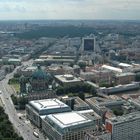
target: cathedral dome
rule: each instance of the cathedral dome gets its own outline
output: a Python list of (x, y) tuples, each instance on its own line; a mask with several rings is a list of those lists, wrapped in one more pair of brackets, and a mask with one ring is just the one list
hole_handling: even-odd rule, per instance
[(37, 80), (48, 80), (48, 76), (46, 72), (42, 70), (40, 66), (38, 66), (38, 68), (32, 75), (32, 79)]

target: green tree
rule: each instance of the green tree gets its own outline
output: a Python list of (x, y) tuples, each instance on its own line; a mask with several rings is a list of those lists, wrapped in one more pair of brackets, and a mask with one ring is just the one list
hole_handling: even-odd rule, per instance
[(140, 72), (136, 74), (135, 79), (136, 81), (140, 81)]
[(58, 86), (57, 89), (56, 93), (57, 95), (61, 95), (65, 94), (64, 88), (62, 86)]
[(23, 140), (23, 138), (18, 136), (15, 132), (13, 127), (11, 123), (8, 118), (8, 117), (7, 113), (6, 115), (2, 107), (0, 107), (0, 140), (14, 140), (12, 139), (17, 140)]
[(18, 105), (18, 100), (16, 96), (12, 94), (11, 97), (12, 100), (14, 105)]
[(91, 87), (90, 92), (93, 96), (96, 96), (97, 90), (96, 91), (95, 87)]
[(122, 116), (123, 114), (123, 110), (119, 109), (113, 109), (113, 113), (117, 116)]
[(83, 92), (79, 92), (78, 95), (80, 99), (85, 100), (85, 94)]
[(14, 76), (14, 78), (20, 78), (21, 75), (17, 73), (15, 73)]
[(25, 109), (26, 104), (28, 103), (28, 99), (25, 97), (19, 97), (18, 100), (18, 104), (20, 109)]
[(86, 62), (82, 62), (84, 61), (78, 63), (78, 64), (81, 69), (85, 71), (86, 66)]

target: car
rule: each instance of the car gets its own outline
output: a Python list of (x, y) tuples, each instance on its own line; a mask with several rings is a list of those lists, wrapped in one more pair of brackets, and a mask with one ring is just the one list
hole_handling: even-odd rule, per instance
[(0, 94), (2, 94), (2, 91), (0, 91)]

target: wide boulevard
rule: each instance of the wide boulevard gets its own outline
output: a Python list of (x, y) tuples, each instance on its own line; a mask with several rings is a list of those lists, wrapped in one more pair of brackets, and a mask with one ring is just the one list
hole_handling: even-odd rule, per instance
[[(33, 134), (34, 130), (35, 131), (33, 127), (30, 126), (32, 125), (24, 122), (28, 122), (22, 119), (20, 119), (16, 110), (11, 99), (11, 94), (15, 93), (14, 92), (14, 91), (8, 84), (8, 80), (13, 77), (13, 75), (17, 69), (18, 68), (20, 67), (17, 67), (13, 72), (9, 74), (1, 81), (0, 82), (0, 89), (2, 92), (0, 95), (4, 109), (7, 114), (8, 114), (9, 118), (15, 129), (19, 135), (21, 135), (24, 139), (25, 140), (45, 140), (45, 139), (42, 134), (41, 132), (40, 134), (38, 129), (39, 137), (40, 138), (36, 138)], [(24, 66), (26, 64), (25, 62)]]

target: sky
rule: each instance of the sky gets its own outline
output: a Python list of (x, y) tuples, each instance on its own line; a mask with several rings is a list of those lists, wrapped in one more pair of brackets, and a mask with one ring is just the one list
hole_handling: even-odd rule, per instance
[(42, 19), (67, 19), (85, 19), (89, 20), (104, 19), (110, 19), (115, 20), (119, 19), (126, 20), (124, 19), (133, 20), (140, 20), (140, 0), (0, 0), (0, 20), (15, 20)]

